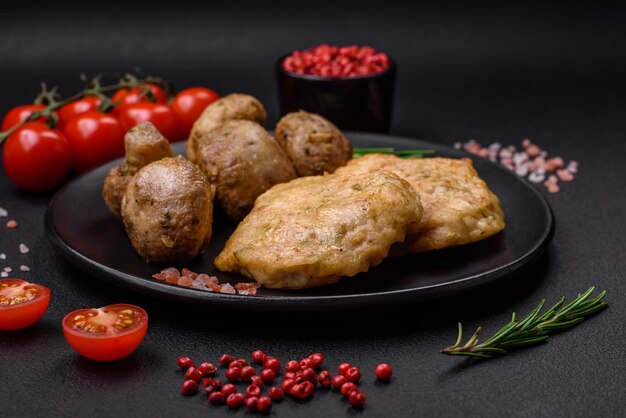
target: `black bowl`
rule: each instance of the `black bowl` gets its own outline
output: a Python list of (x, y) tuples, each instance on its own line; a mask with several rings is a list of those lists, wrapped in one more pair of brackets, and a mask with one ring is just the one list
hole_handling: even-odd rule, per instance
[(280, 109), (282, 115), (299, 110), (303, 110), (321, 115), (335, 123), (340, 129), (349, 130), (377, 132), (388, 133), (390, 128), (397, 65), (391, 58), (389, 68), (384, 72), (363, 76), (334, 78), (293, 73), (286, 70), (282, 67), (282, 62), (289, 55), (284, 55), (276, 62), (276, 70), (279, 92)]

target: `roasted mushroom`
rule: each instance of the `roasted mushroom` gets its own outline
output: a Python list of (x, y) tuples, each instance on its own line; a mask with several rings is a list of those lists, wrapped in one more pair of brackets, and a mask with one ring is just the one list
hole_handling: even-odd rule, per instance
[(142, 258), (148, 262), (163, 263), (181, 263), (196, 257), (208, 243), (212, 234), (213, 201), (214, 191), (205, 175), (192, 163), (182, 158), (170, 157), (148, 164), (136, 173), (127, 188), (122, 200), (121, 214), (127, 232), (133, 246)]
[(170, 157), (174, 155), (171, 147), (168, 141), (157, 129), (151, 122), (144, 122), (132, 128), (125, 134), (125, 160), (121, 165), (113, 167), (109, 172), (104, 182), (102, 194), (106, 204), (109, 209), (116, 217), (121, 218), (121, 204), (124, 193), (133, 176), (139, 169), (152, 162), (166, 157)]
[(255, 122), (244, 120), (232, 120), (224, 123), (207, 134), (198, 141), (198, 147), (197, 162), (200, 168), (216, 186), (216, 193), (217, 199), (228, 216), (237, 221), (243, 219), (252, 208), (257, 197), (275, 184), (286, 182), (296, 177), (295, 169), (274, 138), (268, 134), (264, 128)]
[(275, 133), (276, 139), (293, 163), (299, 176), (319, 175), (325, 172), (332, 173), (338, 168), (346, 164), (352, 157), (352, 146), (339, 129), (331, 122), (319, 115), (302, 111), (287, 114), (277, 124)]
[(197, 145), (200, 138), (204, 137), (206, 134), (224, 122), (230, 120), (249, 120), (257, 123), (264, 127), (266, 122), (267, 113), (262, 103), (252, 96), (244, 94), (233, 93), (229, 95), (225, 96), (209, 105), (195, 122), (186, 145), (187, 156), (190, 161), (196, 162)]

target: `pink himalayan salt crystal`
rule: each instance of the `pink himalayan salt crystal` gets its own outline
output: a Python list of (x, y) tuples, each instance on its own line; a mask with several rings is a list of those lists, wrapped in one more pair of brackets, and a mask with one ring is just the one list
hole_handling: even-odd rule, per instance
[(549, 171), (556, 171), (556, 170), (561, 168), (564, 166), (564, 162), (562, 158), (560, 157), (553, 157), (555, 158), (550, 158), (546, 163), (546, 170)]
[(161, 272), (153, 275), (152, 277), (158, 280), (163, 281), (167, 281), (165, 282), (176, 284), (181, 276), (180, 277), (180, 272), (175, 268), (174, 267), (170, 267), (161, 271)]
[(25, 265), (21, 265), (20, 267), (20, 271), (25, 272), (31, 271), (29, 267)]
[(566, 170), (562, 169), (561, 169), (556, 172), (559, 179), (566, 182), (569, 182), (574, 180), (574, 175), (570, 172)]
[(534, 157), (536, 157), (540, 155), (541, 151), (540, 147), (537, 147), (539, 146), (532, 144), (534, 145), (530, 145), (526, 150), (529, 156)]
[(5, 267), (3, 270), (8, 273), (12, 272), (12, 268), (10, 267)]
[(189, 276), (183, 276), (179, 278), (177, 282), (177, 285), (184, 287), (191, 287), (192, 283), (193, 283), (194, 279)]
[(30, 251), (28, 247), (24, 244), (22, 242), (19, 246), (19, 250), (21, 254), (25, 254), (29, 252)]
[(0, 273), (0, 277), (8, 277), (9, 273), (3, 271), (1, 272)]
[(234, 288), (229, 284), (227, 283), (223, 285), (222, 284), (220, 292), (222, 293), (229, 294), (235, 294), (236, 292), (235, 288)]
[(235, 289), (237, 290), (239, 294), (244, 295), (254, 295), (257, 293), (257, 289), (261, 286), (257, 283), (252, 283), (240, 282), (235, 285)]
[(181, 276), (185, 277), (189, 277), (193, 279), (197, 278), (198, 274), (186, 268), (182, 268), (181, 271)]
[(537, 171), (533, 171), (535, 172), (531, 172), (528, 178), (529, 180), (530, 181), (534, 183), (540, 183), (544, 181), (545, 179), (545, 174)]
[(522, 141), (522, 145), (525, 149), (526, 148), (532, 145), (532, 141), (528, 138), (524, 138)]
[(8, 211), (5, 209), (0, 207), (0, 217), (4, 217), (8, 216)]
[(548, 192), (554, 194), (554, 193), (558, 193), (560, 190), (558, 184), (551, 182), (544, 182), (544, 186), (546, 187)]
[(14, 220), (9, 220), (6, 224), (6, 228), (9, 229), (13, 229), (17, 227), (18, 225), (18, 223)]

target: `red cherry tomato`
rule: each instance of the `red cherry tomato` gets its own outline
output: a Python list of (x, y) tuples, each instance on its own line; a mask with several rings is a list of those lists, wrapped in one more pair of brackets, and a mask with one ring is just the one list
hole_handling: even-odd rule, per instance
[(62, 324), (65, 337), (72, 348), (77, 352), (87, 358), (98, 361), (111, 361), (123, 358), (134, 352), (143, 340), (148, 329), (148, 315), (143, 309), (137, 306), (128, 304), (116, 304), (96, 309), (82, 309), (71, 312), (64, 317)]
[(38, 192), (49, 190), (60, 184), (70, 170), (72, 157), (69, 143), (63, 134), (57, 130), (51, 129), (39, 122), (27, 122), (8, 137), (4, 146), (3, 159), (4, 169), (11, 180), (19, 187), (26, 190)]
[(208, 88), (202, 87), (193, 87), (181, 91), (175, 96), (171, 104), (172, 109), (178, 118), (181, 134), (183, 138), (187, 138), (191, 131), (193, 124), (208, 105), (221, 98), (216, 92)]
[[(119, 111), (124, 107), (137, 103), (144, 102), (152, 102), (152, 101), (145, 91), (145, 87), (124, 88), (117, 91), (112, 97), (112, 102), (119, 102), (119, 105), (114, 109), (115, 113)], [(166, 92), (159, 86), (152, 84), (148, 84), (146, 85), (154, 97), (156, 103), (166, 103), (168, 99)]]
[(118, 120), (111, 115), (94, 111), (90, 111), (75, 116), (68, 121), (65, 127), (64, 133), (71, 146), (73, 165), (79, 172), (83, 172), (103, 164), (124, 155), (124, 136), (126, 131)]
[(120, 109), (120, 120), (125, 129), (129, 129), (138, 124), (147, 121), (152, 122), (159, 131), (171, 142), (182, 139), (179, 129), (178, 121), (176, 115), (168, 105), (160, 103), (137, 103)]
[[(2, 123), (2, 131), (6, 131), (17, 124), (28, 118), (33, 112), (45, 109), (46, 106), (39, 104), (34, 104), (30, 105), (23, 105), (17, 106), (10, 110), (5, 116)], [(35, 121), (45, 122), (45, 120), (42, 116), (42, 118), (37, 118)]]
[(24, 328), (33, 324), (39, 320), (45, 312), (49, 304), (50, 298), (50, 291), (47, 287), (17, 279), (0, 279), (0, 330), (14, 330)]
[(59, 124), (58, 128), (62, 130), (66, 124), (73, 116), (84, 113), (92, 111), (97, 111), (102, 101), (97, 97), (89, 96), (84, 98), (70, 103), (64, 106), (59, 109)]

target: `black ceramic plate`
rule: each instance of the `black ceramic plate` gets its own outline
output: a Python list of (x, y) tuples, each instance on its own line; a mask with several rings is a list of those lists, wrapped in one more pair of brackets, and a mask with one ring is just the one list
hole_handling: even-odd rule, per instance
[[(107, 164), (72, 181), (53, 198), (46, 213), (46, 230), (49, 238), (56, 249), (78, 267), (90, 275), (137, 292), (183, 302), (225, 307), (278, 309), (283, 310), (313, 310), (336, 307), (355, 307), (429, 299), (457, 293), (506, 276), (536, 259), (553, 236), (554, 224), (552, 212), (544, 197), (533, 186), (512, 173), (484, 159), (472, 157), (478, 173), (500, 198), (505, 212), (507, 225), (504, 231), (481, 242), (442, 251), (391, 258), (369, 272), (345, 279), (334, 285), (321, 288), (297, 291), (282, 291), (261, 288), (256, 296), (227, 295), (184, 288), (156, 281), (150, 277), (164, 266), (147, 265), (134, 251), (121, 223), (109, 213), (101, 197), (102, 183), (109, 169), (120, 161)], [(234, 283), (247, 280), (242, 277), (217, 271), (212, 262), (236, 226), (218, 211), (214, 224), (213, 238), (205, 253), (185, 266), (191, 270), (218, 276), (221, 282)], [(347, 133), (354, 147), (394, 147), (398, 149), (434, 149), (438, 156), (461, 157), (469, 154), (432, 143), (368, 133)], [(175, 151), (182, 153), (182, 142), (174, 145)]]

